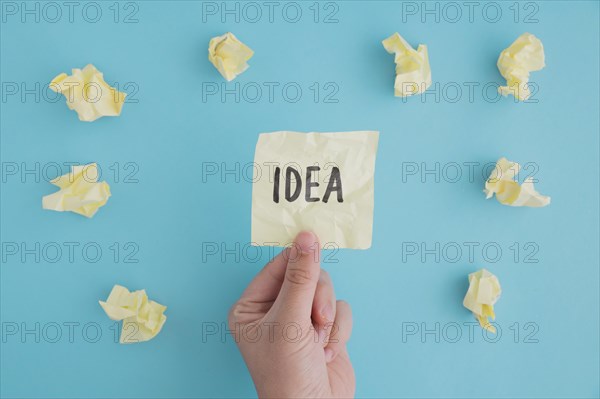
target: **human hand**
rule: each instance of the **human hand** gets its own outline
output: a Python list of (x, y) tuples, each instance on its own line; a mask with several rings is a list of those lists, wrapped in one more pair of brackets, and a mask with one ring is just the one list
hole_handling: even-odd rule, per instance
[(229, 325), (249, 370), (260, 398), (347, 398), (355, 396), (355, 377), (346, 347), (352, 328), (352, 318), (350, 305), (343, 301), (336, 301), (333, 285), (327, 272), (320, 268), (320, 246), (316, 236), (309, 232), (302, 232), (296, 237), (294, 245), (284, 250), (264, 267), (249, 285), (230, 311)]

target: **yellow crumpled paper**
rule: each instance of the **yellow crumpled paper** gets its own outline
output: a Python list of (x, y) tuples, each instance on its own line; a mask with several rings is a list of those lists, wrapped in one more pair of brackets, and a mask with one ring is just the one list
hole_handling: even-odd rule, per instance
[(329, 133), (308, 133), (282, 131), (260, 134), (256, 147), (254, 163), (252, 197), (251, 240), (254, 245), (285, 246), (292, 243), (296, 235), (303, 230), (313, 231), (319, 238), (322, 248), (342, 248), (365, 249), (371, 247), (372, 237), (374, 198), (374, 172), (379, 133), (375, 131), (364, 131)]
[(124, 344), (129, 343), (134, 343), (147, 341), (155, 337), (161, 330), (167, 318), (164, 312), (167, 307), (153, 301), (149, 301), (145, 290), (141, 290), (130, 292), (127, 288), (115, 284), (106, 302), (100, 301), (99, 302), (109, 318), (116, 321), (123, 320), (122, 329), (120, 336), (120, 343)]
[(427, 45), (419, 44), (417, 51), (397, 33), (394, 34), (381, 42), (388, 53), (395, 54), (396, 74), (394, 88), (396, 97), (404, 97), (422, 93), (430, 87), (432, 83), (431, 76), (431, 71), (429, 63)]
[(99, 176), (99, 172), (96, 163), (74, 166), (71, 167), (71, 172), (52, 180), (51, 183), (60, 188), (60, 190), (52, 194), (43, 197), (42, 202), (43, 209), (58, 211), (71, 211), (90, 218), (94, 215), (101, 206), (105, 205), (111, 195), (109, 185), (105, 181), (101, 182), (97, 182)]
[(67, 105), (72, 110), (76, 111), (80, 120), (90, 122), (104, 116), (116, 116), (120, 115), (125, 99), (126, 93), (121, 92), (110, 86), (104, 80), (103, 75), (93, 64), (88, 64), (82, 69), (72, 68), (72, 75), (68, 76), (66, 73), (62, 73), (55, 77), (49, 85), (50, 89), (65, 96)]
[(497, 329), (490, 323), (488, 317), (495, 321), (495, 315), (493, 307), (501, 295), (501, 288), (497, 277), (485, 269), (469, 274), (469, 288), (463, 301), (463, 305), (472, 312), (478, 321), (481, 327), (495, 334)]
[(247, 61), (253, 56), (254, 52), (247, 46), (238, 40), (234, 34), (229, 32), (224, 35), (212, 38), (209, 43), (208, 54), (208, 59), (216, 68), (227, 81), (231, 81), (248, 68)]
[(543, 207), (550, 204), (551, 198), (547, 196), (543, 196), (534, 189), (533, 177), (527, 177), (521, 185), (515, 180), (520, 170), (520, 164), (510, 161), (503, 157), (498, 160), (494, 169), (485, 184), (484, 192), (486, 193), (486, 199), (490, 198), (495, 194), (497, 199), (501, 204), (510, 206)]
[(530, 71), (538, 71), (545, 67), (545, 56), (542, 42), (536, 37), (529, 33), (524, 33), (515, 40), (509, 47), (502, 51), (497, 62), (498, 69), (507, 82), (507, 86), (500, 86), (498, 89), (499, 93), (505, 96), (511, 94), (521, 101), (527, 100), (531, 94), (528, 84)]

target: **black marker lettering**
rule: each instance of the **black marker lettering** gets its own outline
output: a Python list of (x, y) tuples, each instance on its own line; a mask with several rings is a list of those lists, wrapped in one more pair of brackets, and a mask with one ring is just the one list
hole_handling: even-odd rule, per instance
[(279, 196), (280, 176), (280, 168), (276, 166), (274, 174), (274, 182), (273, 201), (276, 203), (280, 202), (279, 201)]
[(323, 203), (327, 203), (330, 195), (332, 191), (337, 191), (337, 199), (339, 203), (343, 203), (342, 184), (340, 172), (338, 167), (333, 167), (326, 191), (323, 198)]
[[(286, 170), (286, 181), (285, 194), (287, 202), (292, 202), (296, 200), (299, 196), (301, 191), (302, 185), (300, 173), (295, 169), (289, 166)], [(291, 184), (292, 184), (291, 180), (291, 176), (292, 172), (294, 174), (296, 185), (293, 195), (290, 195)]]
[(318, 202), (320, 198), (311, 197), (311, 188), (314, 187), (318, 187), (320, 183), (311, 181), (312, 173), (314, 171), (319, 171), (321, 167), (317, 166), (310, 166), (308, 167), (307, 168), (306, 180), (305, 193), (305, 200), (308, 202)]

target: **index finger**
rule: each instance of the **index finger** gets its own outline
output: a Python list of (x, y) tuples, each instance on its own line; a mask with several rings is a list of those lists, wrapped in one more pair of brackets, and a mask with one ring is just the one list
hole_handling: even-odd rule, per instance
[(274, 301), (278, 295), (282, 285), (284, 278), (287, 264), (290, 254), (289, 255), (290, 248), (284, 248), (280, 253), (268, 262), (249, 284), (243, 293), (241, 297), (254, 302), (259, 302)]

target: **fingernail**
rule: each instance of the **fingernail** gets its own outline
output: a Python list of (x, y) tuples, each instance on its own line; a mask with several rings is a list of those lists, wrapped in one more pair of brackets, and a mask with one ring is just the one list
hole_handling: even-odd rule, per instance
[(332, 322), (334, 317), (333, 314), (333, 309), (331, 305), (329, 304), (328, 304), (322, 309), (321, 314), (322, 318), (327, 322)]
[(330, 348), (325, 348), (324, 351), (325, 359), (327, 363), (331, 362), (333, 360), (334, 356), (334, 351)]
[(316, 248), (315, 243), (317, 242), (315, 234), (309, 231), (301, 231), (297, 236), (295, 240), (295, 244), (304, 252), (314, 251)]

